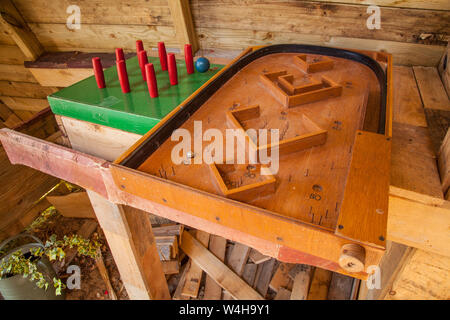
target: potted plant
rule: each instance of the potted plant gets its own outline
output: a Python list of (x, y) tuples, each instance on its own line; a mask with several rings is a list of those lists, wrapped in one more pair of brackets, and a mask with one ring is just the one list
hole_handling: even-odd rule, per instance
[[(0, 244), (0, 292), (6, 300), (19, 299), (48, 300), (60, 299), (64, 299), (64, 290), (65, 286), (57, 276), (50, 261), (62, 261), (66, 255), (64, 250), (68, 248), (76, 248), (79, 255), (95, 258), (100, 244), (96, 241), (85, 239), (77, 235), (68, 236), (64, 236), (62, 240), (57, 240), (56, 235), (52, 235), (44, 244), (36, 237), (30, 234), (24, 233), (7, 239)], [(49, 290), (50, 284), (54, 286), (54, 290)], [(23, 241), (28, 238), (28, 243)]]

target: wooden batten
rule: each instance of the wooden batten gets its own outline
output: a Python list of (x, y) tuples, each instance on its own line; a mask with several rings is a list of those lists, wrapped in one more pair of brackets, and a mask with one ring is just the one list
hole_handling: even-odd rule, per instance
[(448, 130), (440, 149), (438, 157), (438, 166), (442, 184), (443, 192), (445, 193), (449, 193), (450, 183), (450, 130)]
[(140, 210), (125, 206), (119, 206), (112, 203), (95, 192), (87, 191), (100, 225), (104, 232), (113, 254), (116, 260), (117, 265), (128, 294), (133, 299), (170, 299), (170, 295), (168, 289), (162, 266), (158, 254), (150, 223), (149, 216)]
[[(211, 234), (209, 244), (209, 249), (217, 258), (223, 262), (225, 259), (227, 240), (222, 237)], [(222, 297), (222, 288), (214, 279), (207, 275), (205, 283), (205, 287), (204, 300), (220, 300)]]
[[(382, 173), (389, 172), (390, 168), (391, 138), (382, 135), (366, 132), (358, 131), (355, 138), (349, 175), (347, 179), (346, 187), (343, 201), (337, 225), (336, 233), (350, 239), (359, 239), (364, 242), (379, 246), (384, 248), (387, 235), (389, 176)], [(365, 203), (364, 207), (359, 206), (360, 203)], [(372, 147), (377, 145), (377, 149)]]
[[(196, 260), (191, 257), (192, 260), (188, 267), (186, 271), (185, 279), (185, 283), (181, 291), (181, 295), (186, 297), (197, 298), (200, 287), (201, 279), (202, 281), (203, 270), (202, 265), (196, 262)], [(208, 245), (210, 234), (203, 231), (197, 230), (194, 232), (196, 240), (202, 245), (206, 247)], [(184, 247), (183, 240), (181, 240), (182, 249)], [(183, 249), (184, 252), (189, 255), (190, 254)], [(180, 238), (184, 239), (183, 236)]]
[(237, 275), (209, 251), (199, 242), (192, 237), (188, 232), (183, 233), (182, 246), (182, 250), (196, 263), (212, 278), (236, 299), (262, 300), (262, 297), (253, 289), (249, 286)]
[(28, 60), (36, 60), (44, 51), (42, 46), (25, 21), (11, 0), (4, 0), (0, 5), (1, 14), (0, 17), (0, 23), (22, 51)]
[(53, 205), (60, 214), (66, 217), (77, 218), (91, 218), (95, 219), (95, 214), (93, 210), (88, 196), (85, 191), (79, 192), (71, 193), (67, 195), (59, 196), (47, 196), (47, 200)]
[(450, 111), (450, 101), (446, 91), (439, 75), (438, 70), (434, 67), (428, 67), (414, 66), (413, 69), (422, 100), (425, 109), (426, 108), (437, 109), (441, 110)]
[(190, 4), (188, 0), (173, 0), (169, 2), (169, 6), (173, 21), (176, 33), (179, 43), (181, 50), (183, 50), (185, 44), (192, 44), (192, 50), (194, 53), (199, 49), (199, 45), (197, 37), (192, 19), (190, 8)]
[(292, 288), (292, 292), (289, 300), (307, 300), (310, 289), (311, 282), (311, 278), (314, 273), (314, 269), (309, 266), (303, 265), (297, 265), (295, 268), (295, 272), (292, 272), (293, 283)]
[(270, 284), (269, 282), (269, 286), (273, 291), (277, 292), (282, 288), (287, 288), (288, 290), (292, 290), (292, 280), (294, 280), (289, 277), (289, 274), (290, 270), (296, 266), (292, 264), (280, 263), (272, 278)]
[(447, 44), (447, 48), (443, 54), (438, 67), (438, 71), (443, 84), (448, 96), (450, 97), (450, 48), (450, 44)]

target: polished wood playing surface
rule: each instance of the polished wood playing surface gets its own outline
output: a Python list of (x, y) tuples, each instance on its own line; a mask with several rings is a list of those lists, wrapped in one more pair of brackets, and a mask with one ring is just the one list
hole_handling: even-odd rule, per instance
[[(330, 57), (325, 58), (333, 61), (332, 69), (307, 74), (295, 61), (298, 55), (294, 53), (280, 53), (265, 56), (254, 61), (238, 72), (193, 114), (181, 127), (194, 133), (194, 121), (202, 121), (203, 132), (211, 128), (217, 128), (225, 135), (225, 129), (235, 129), (227, 118), (227, 113), (251, 106), (259, 106), (259, 114), (249, 119), (245, 118), (239, 122), (243, 129), (280, 129), (280, 142), (311, 133), (311, 127), (327, 131), (326, 142), (319, 144), (302, 146), (300, 151), (280, 153), (279, 171), (273, 175), (276, 180), (275, 191), (258, 197), (249, 197), (242, 201), (255, 206), (269, 210), (277, 214), (320, 226), (334, 232), (342, 203), (352, 155), (352, 150), (357, 130), (375, 131), (378, 126), (378, 119), (380, 99), (380, 88), (375, 75), (369, 68), (359, 63), (345, 59)], [(179, 142), (168, 139), (137, 169), (139, 170), (213, 194), (222, 195), (208, 164), (173, 164), (171, 157), (172, 148)], [(317, 82), (321, 83), (323, 77), (342, 87), (340, 95), (323, 98), (319, 101), (287, 107), (279, 100), (273, 90), (261, 81), (261, 75), (284, 71), (293, 77), (287, 79), (295, 86), (303, 86)], [(193, 149), (196, 153), (192, 162), (202, 155)], [(208, 145), (212, 142), (203, 142), (203, 151)], [(312, 55), (308, 60), (323, 57)]]

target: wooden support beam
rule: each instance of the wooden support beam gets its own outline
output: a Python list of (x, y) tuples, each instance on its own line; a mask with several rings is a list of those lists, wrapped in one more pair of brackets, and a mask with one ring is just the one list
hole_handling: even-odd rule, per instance
[(5, 104), (12, 110), (17, 111), (23, 110), (24, 111), (29, 111), (38, 112), (43, 110), (48, 107), (48, 103), (47, 99), (38, 99), (30, 98), (16, 97), (0, 96), (0, 100)]
[(4, 103), (0, 101), (0, 120), (4, 125), (4, 126), (8, 128), (12, 128), (23, 123), (21, 119), (9, 108)]
[(263, 298), (243, 280), (231, 270), (226, 265), (191, 235), (187, 232), (184, 232), (182, 238), (181, 249), (213, 279), (223, 288), (229, 292), (235, 299), (262, 300)]
[[(201, 280), (202, 279), (203, 271), (199, 265), (192, 261), (188, 270), (187, 269), (185, 284), (181, 293), (184, 296), (188, 297), (197, 298)], [(209, 242), (209, 233), (204, 232), (199, 230), (195, 231), (196, 238), (203, 246), (207, 247)]]
[[(381, 279), (377, 279), (373, 278), (366, 281), (361, 282), (358, 296), (358, 300), (378, 300), (383, 299), (390, 290), (395, 279), (414, 249), (401, 244), (399, 244), (392, 242), (388, 242), (387, 250), (381, 261), (379, 266), (380, 268)], [(376, 282), (376, 281), (381, 280), (378, 287)], [(366, 283), (369, 282), (369, 285)]]
[(249, 254), (249, 258), (253, 263), (258, 264), (262, 263), (271, 259), (271, 257), (261, 254), (260, 252), (254, 249), (251, 249)]
[(450, 110), (441, 110), (437, 109), (425, 108), (425, 111), (430, 137), (432, 141), (435, 153), (435, 154), (439, 154), (440, 147), (450, 126)]
[[(308, 295), (308, 300), (327, 300), (328, 292), (331, 280), (332, 273), (331, 271), (319, 268), (315, 268)], [(295, 287), (295, 281), (294, 284)]]
[(54, 87), (43, 87), (37, 83), (21, 82), (14, 81), (0, 80), (0, 96), (7, 96), (29, 98), (42, 99), (46, 99), (47, 96), (59, 90), (58, 88)]
[(178, 274), (179, 272), (180, 267), (180, 263), (177, 258), (172, 260), (166, 261), (161, 261), (163, 269), (164, 274), (169, 275), (174, 274)]
[(247, 263), (244, 268), (244, 271), (242, 277), (246, 283), (247, 283), (253, 287), (255, 287), (256, 274), (259, 266), (257, 264), (251, 263)]
[(393, 120), (395, 122), (416, 126), (426, 127), (427, 124), (420, 95), (412, 68), (400, 66), (393, 66), (393, 85), (395, 89), (394, 93)]
[(445, 89), (438, 72), (435, 67), (430, 67), (414, 66), (413, 69), (414, 73), (422, 100), (423, 104), (425, 108), (436, 109), (450, 111), (450, 101), (448, 97)]
[(418, 249), (413, 249), (401, 267), (391, 286), (386, 289), (387, 293), (384, 299), (389, 300), (448, 300), (450, 296), (450, 258)]
[(91, 218), (95, 219), (95, 214), (93, 210), (87, 194), (85, 191), (82, 191), (60, 196), (47, 196), (47, 200), (51, 203), (62, 216), (74, 218)]
[(195, 31), (190, 8), (188, 0), (169, 0), (169, 6), (178, 41), (182, 52), (183, 52), (185, 44), (191, 44), (193, 53), (194, 53), (199, 49), (199, 45), (197, 37)]
[(244, 271), (244, 267), (246, 264), (250, 250), (251, 249), (247, 246), (243, 244), (236, 242), (233, 248), (227, 264), (234, 272), (240, 276), (242, 276), (242, 275)]
[[(0, 240), (12, 235), (11, 232), (22, 231), (15, 227), (24, 225), (24, 221), (31, 221), (27, 217), (36, 217), (40, 211), (30, 211), (35, 205), (40, 198), (58, 184), (58, 179), (27, 167), (11, 165), (5, 150), (0, 146), (0, 216)], [(42, 210), (47, 209), (42, 206)]]
[(438, 166), (441, 179), (442, 183), (443, 191), (447, 193), (447, 201), (450, 194), (450, 128), (447, 132), (443, 142), (440, 148), (438, 159)]
[(115, 261), (128, 294), (131, 299), (171, 299), (163, 270), (157, 251), (153, 235), (149, 216), (146, 212), (126, 206), (118, 205), (112, 203), (93, 191), (87, 191), (98, 220), (104, 232)]
[(290, 295), (290, 300), (305, 300), (307, 299), (311, 281), (311, 276), (314, 270), (310, 266), (302, 265), (298, 265), (294, 279), (291, 297)]
[(448, 231), (450, 228), (450, 209), (449, 202), (440, 207), (432, 206), (404, 199), (391, 196), (389, 202), (389, 215), (387, 231), (388, 237), (387, 239), (399, 243), (450, 257), (450, 234)]
[[(429, 132), (428, 128), (401, 123), (393, 122), (391, 162), (390, 195), (404, 198), (430, 205), (442, 205), (444, 201), (439, 175), (436, 165), (436, 156), (433, 150), (433, 145), (429, 136)], [(391, 218), (389, 213), (389, 219)]]
[(22, 65), (4, 64), (0, 64), (0, 80), (11, 81), (23, 82), (36, 83), (37, 81), (31, 72)]
[(292, 289), (292, 281), (289, 277), (288, 275), (291, 270), (295, 266), (294, 264), (280, 263), (275, 273), (270, 282), (269, 287), (273, 290), (277, 292), (281, 289), (280, 288), (284, 287), (290, 290)]
[(181, 276), (179, 277), (178, 284), (172, 297), (173, 300), (190, 300), (190, 298), (182, 295), (183, 294), (181, 294), (185, 284), (187, 271), (190, 267), (192, 261), (190, 259), (188, 262), (187, 261), (183, 267), (182, 266)]
[(450, 97), (450, 43), (448, 43), (447, 46), (446, 50), (445, 50), (438, 67), (438, 69), (441, 79), (446, 91), (448, 96)]
[(97, 255), (95, 259), (96, 265), (101, 276), (106, 286), (108, 293), (109, 296), (111, 300), (117, 300), (117, 296), (116, 295), (113, 287), (110, 281), (108, 273), (103, 259), (102, 254), (100, 249), (97, 249)]
[(450, 10), (450, 3), (445, 0), (434, 0), (430, 1), (416, 0), (401, 1), (393, 0), (340, 0), (315, 0), (318, 2), (323, 2), (342, 3), (360, 5), (376, 5), (382, 7), (393, 7), (404, 8), (425, 9), (446, 10)]
[(0, 23), (22, 51), (28, 60), (36, 60), (44, 51), (42, 46), (12, 2), (11, 0), (4, 0), (0, 2)]
[(280, 289), (277, 293), (277, 294), (274, 299), (275, 300), (290, 300), (291, 296), (291, 291), (284, 288), (280, 288)]
[(266, 296), (269, 286), (269, 284), (273, 274), (273, 270), (275, 265), (276, 260), (272, 258), (272, 259), (269, 260), (264, 262), (259, 266), (261, 266), (261, 270), (258, 275), (258, 279), (255, 280), (255, 287), (258, 292), (264, 297)]
[[(215, 235), (211, 235), (209, 242), (209, 250), (219, 259), (223, 262), (225, 258), (227, 240), (225, 238)], [(206, 277), (205, 287), (204, 300), (220, 300), (222, 296), (222, 288), (209, 276)]]
[(391, 243), (384, 256), (380, 264), (380, 274), (379, 283), (374, 279), (373, 285), (379, 284), (378, 289), (375, 285), (370, 290), (365, 282), (361, 282), (358, 300), (403, 300), (407, 299), (430, 300), (445, 300), (449, 298), (450, 282), (449, 283), (450, 265), (450, 258), (441, 255), (426, 251), (409, 247), (395, 243)]
[[(355, 142), (352, 148), (352, 158), (350, 166), (350, 172), (347, 178), (343, 200), (337, 224), (336, 233), (350, 239), (358, 239), (362, 242), (366, 242), (383, 247), (385, 246), (387, 219), (389, 180), (389, 175), (379, 175), (378, 173), (390, 171), (391, 139), (381, 135), (367, 132), (357, 131)], [(363, 209), (357, 203), (366, 203)], [(377, 144), (376, 151), (369, 147)], [(371, 220), (370, 224), (364, 223)], [(373, 178), (377, 175), (377, 179)]]
[(351, 300), (351, 296), (353, 288), (354, 283), (355, 279), (354, 278), (337, 273), (333, 273), (328, 293), (328, 300)]
[(0, 64), (15, 65), (23, 65), (26, 58), (20, 49), (17, 45), (7, 45), (3, 44), (1, 45), (0, 46)]

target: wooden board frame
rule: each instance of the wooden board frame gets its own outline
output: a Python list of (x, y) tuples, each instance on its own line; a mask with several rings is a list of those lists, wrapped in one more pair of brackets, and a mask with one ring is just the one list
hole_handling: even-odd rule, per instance
[[(173, 130), (183, 124), (209, 97), (214, 92), (215, 87), (223, 84), (242, 67), (257, 58), (275, 52), (294, 52), (299, 49), (312, 54), (316, 53), (355, 60), (368, 66), (373, 70), (379, 80), (382, 99), (378, 135), (390, 137), (392, 101), (390, 96), (392, 83), (390, 68), (392, 62), (390, 54), (383, 55), (388, 61), (387, 74), (378, 62), (366, 55), (344, 50), (309, 46), (279, 45), (274, 46), (251, 48), (239, 59), (227, 66), (150, 131), (116, 161), (111, 168), (113, 179), (119, 189), (139, 198), (148, 200), (160, 208), (159, 214), (173, 217), (174, 211), (200, 218), (204, 224), (202, 229), (214, 234), (218, 234), (233, 239), (242, 232), (258, 239), (256, 247), (260, 248), (268, 244), (278, 246), (277, 250), (260, 250), (263, 252), (284, 262), (304, 263), (318, 266), (362, 279), (368, 277), (366, 272), (354, 273), (347, 272), (338, 265), (339, 250), (342, 245), (350, 243), (358, 244), (364, 248), (366, 255), (365, 266), (378, 264), (384, 252), (384, 245), (372, 240), (362, 242), (357, 239), (323, 230), (319, 226), (281, 216), (269, 211), (217, 196), (135, 170), (140, 164), (168, 138)], [(327, 249), (316, 247), (311, 243), (318, 235), (326, 237), (320, 241)], [(261, 231), (255, 227), (256, 220), (261, 225), (271, 226)], [(309, 238), (306, 244), (297, 237)], [(388, 187), (382, 196), (388, 199)], [(364, 219), (356, 215), (355, 220)], [(373, 51), (365, 54), (376, 55)], [(220, 231), (227, 230), (226, 235)], [(147, 188), (140, 188), (143, 184)]]

